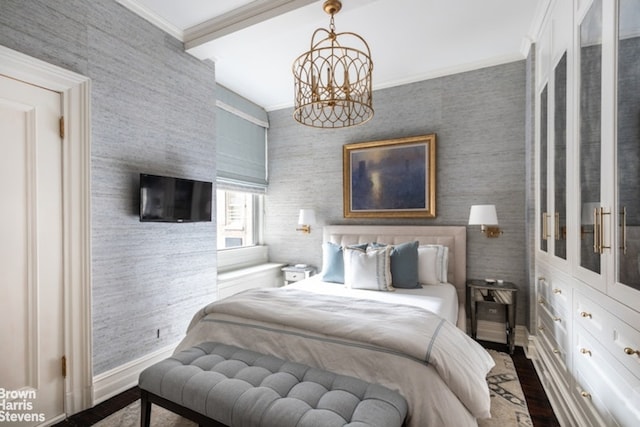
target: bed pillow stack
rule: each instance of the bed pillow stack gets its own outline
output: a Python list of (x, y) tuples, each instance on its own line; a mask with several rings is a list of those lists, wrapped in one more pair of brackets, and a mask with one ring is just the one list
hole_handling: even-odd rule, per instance
[(322, 280), (328, 282), (343, 283), (348, 287), (356, 289), (389, 290), (396, 288), (402, 288), (407, 289), (420, 288), (422, 284), (429, 285), (436, 285), (447, 281), (448, 257), (448, 247), (441, 245), (421, 245), (416, 241), (394, 245), (388, 245), (376, 243), (352, 245), (344, 247), (330, 242), (323, 243), (323, 266), (321, 274)]

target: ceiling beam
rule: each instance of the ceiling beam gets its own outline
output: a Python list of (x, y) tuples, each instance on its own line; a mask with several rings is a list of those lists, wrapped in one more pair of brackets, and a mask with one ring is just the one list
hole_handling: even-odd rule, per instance
[(184, 31), (184, 43), (186, 51), (201, 59), (206, 59), (206, 57), (200, 57), (202, 50), (197, 48), (216, 39), (270, 19), (316, 2), (319, 0), (258, 0), (214, 18), (189, 28)]

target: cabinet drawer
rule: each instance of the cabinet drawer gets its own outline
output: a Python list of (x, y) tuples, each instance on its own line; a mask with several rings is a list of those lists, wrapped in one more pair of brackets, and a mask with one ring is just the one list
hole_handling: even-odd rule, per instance
[(570, 302), (569, 298), (571, 290), (570, 286), (559, 279), (555, 278), (551, 279), (545, 278), (539, 278), (538, 283), (538, 302), (544, 301), (545, 305), (554, 307), (556, 312), (560, 312), (567, 316), (570, 311)]
[(579, 293), (577, 295), (577, 323), (590, 333), (607, 348), (610, 353), (635, 376), (640, 378), (640, 354), (633, 352), (637, 350), (640, 351), (640, 331), (621, 320), (607, 310), (591, 299)]
[(610, 343), (612, 339), (611, 320), (611, 315), (602, 307), (589, 298), (580, 293), (576, 293), (575, 324), (580, 326), (586, 330), (601, 342)]
[(554, 335), (549, 330), (548, 326), (539, 319), (538, 320), (538, 340), (540, 344), (540, 348), (544, 351), (546, 358), (552, 365), (556, 373), (560, 374), (565, 383), (565, 387), (568, 387), (569, 382), (568, 357), (567, 349), (562, 347), (555, 339)]
[(565, 352), (570, 348), (570, 342), (567, 327), (567, 318), (561, 313), (557, 313), (553, 307), (548, 307), (541, 303), (538, 310), (539, 322), (539, 326), (543, 327), (545, 332), (554, 339), (558, 346)]
[(608, 352), (597, 340), (581, 327), (576, 327), (575, 371), (576, 385), (575, 391), (577, 402), (595, 418), (595, 411), (604, 419), (604, 425), (611, 426), (637, 426), (640, 419), (640, 379), (632, 374), (616, 360), (610, 357)]
[(301, 271), (286, 271), (285, 274), (285, 280), (288, 281), (297, 281), (305, 279), (306, 275), (305, 272)]

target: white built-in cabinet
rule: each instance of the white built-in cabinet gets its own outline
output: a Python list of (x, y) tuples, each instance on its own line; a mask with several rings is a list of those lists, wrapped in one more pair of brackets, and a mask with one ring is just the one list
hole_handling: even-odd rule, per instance
[(564, 426), (640, 426), (640, 0), (552, 0), (543, 22), (536, 46), (536, 243), (536, 291), (532, 331), (535, 348), (534, 363), (558, 417)]

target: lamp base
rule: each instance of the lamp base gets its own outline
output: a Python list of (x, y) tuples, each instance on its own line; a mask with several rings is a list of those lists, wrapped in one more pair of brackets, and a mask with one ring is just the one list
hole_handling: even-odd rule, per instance
[(303, 232), (301, 233), (309, 234), (311, 229), (310, 225), (300, 225), (300, 227), (295, 230), (299, 231)]
[(485, 233), (486, 237), (495, 238), (495, 237), (499, 237), (502, 233), (502, 232), (499, 227), (493, 226), (483, 226), (482, 231)]

